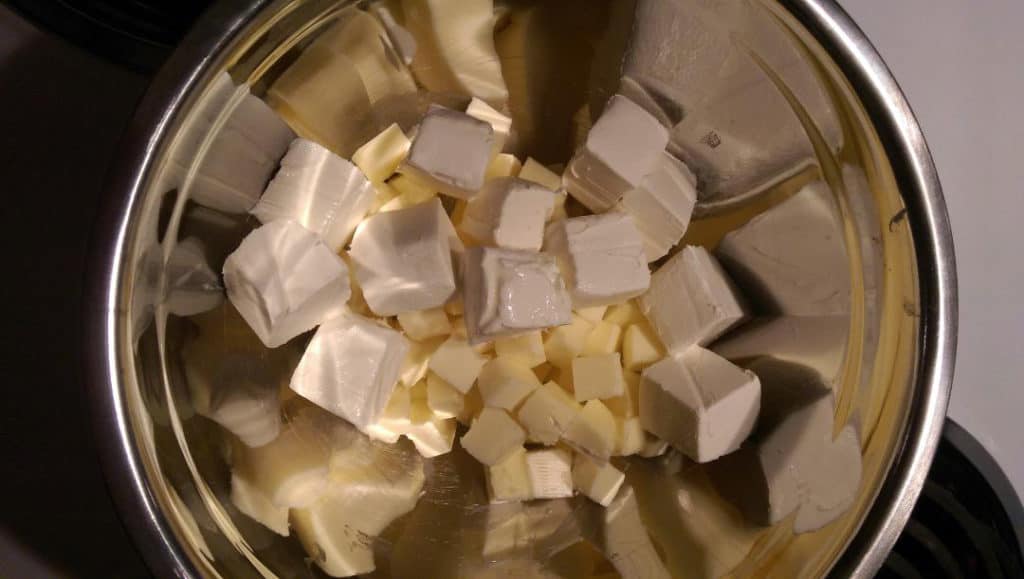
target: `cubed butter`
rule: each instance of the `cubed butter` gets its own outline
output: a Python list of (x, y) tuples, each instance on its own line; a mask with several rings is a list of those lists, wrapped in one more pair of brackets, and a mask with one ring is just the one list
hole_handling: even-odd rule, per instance
[(509, 137), (511, 129), (512, 119), (492, 107), (483, 100), (474, 96), (465, 110), (466, 114), (472, 117), (485, 122), (491, 125), (494, 134), (493, 149), (494, 153), (499, 153), (503, 150), (505, 143)]
[(514, 155), (507, 153), (499, 153), (489, 163), (485, 172), (485, 181), (490, 181), (494, 179), (505, 177), (515, 177), (519, 174), (522, 164)]
[(556, 383), (552, 382), (547, 382), (531, 394), (518, 410), (517, 417), (529, 435), (530, 440), (547, 445), (555, 444), (572, 423), (581, 410), (581, 406), (569, 393)]
[(604, 316), (604, 320), (619, 325), (625, 329), (629, 325), (641, 322), (646, 320), (639, 306), (635, 300), (631, 300), (623, 303), (610, 306)]
[(623, 370), (623, 377), (624, 388), (621, 396), (607, 399), (603, 401), (608, 408), (616, 417), (623, 418), (629, 418), (638, 416), (639, 408), (639, 387), (641, 379), (640, 374), (627, 370)]
[(498, 338), (494, 342), (495, 353), (500, 357), (507, 358), (514, 358), (520, 360), (522, 364), (530, 368), (535, 368), (546, 361), (543, 339), (541, 331), (537, 330), (520, 335)]
[(403, 361), (399, 376), (399, 382), (406, 387), (411, 387), (422, 381), (426, 377), (430, 359), (439, 346), (445, 341), (443, 337), (431, 338), (423, 341), (409, 340), (409, 349)]
[(352, 160), (373, 183), (381, 183), (388, 179), (397, 169), (408, 153), (411, 143), (398, 124), (394, 123), (362, 146), (353, 154)]
[(399, 325), (409, 338), (420, 341), (439, 336), (445, 336), (451, 333), (451, 324), (443, 308), (438, 307), (425, 310), (417, 310), (399, 313), (397, 317)]
[(614, 352), (618, 352), (620, 348), (622, 329), (619, 325), (599, 319), (587, 337), (581, 355), (586, 356), (594, 356), (610, 354)]
[(622, 341), (622, 350), (624, 366), (627, 370), (637, 372), (656, 362), (664, 357), (666, 353), (664, 348), (649, 323), (645, 319), (627, 327)]
[(575, 489), (600, 505), (606, 507), (610, 504), (617, 494), (625, 479), (625, 475), (608, 462), (596, 461), (582, 454), (577, 454), (574, 459), (572, 469), (572, 481)]
[(519, 178), (539, 184), (552, 191), (557, 191), (562, 188), (562, 181), (561, 176), (552, 171), (531, 157), (528, 156), (519, 174)]
[(627, 456), (637, 454), (643, 450), (645, 442), (645, 432), (638, 417), (623, 418), (617, 417), (616, 420), (618, 428), (616, 447), (614, 454), (621, 456)]
[(499, 356), (485, 363), (482, 369), (477, 383), (486, 406), (494, 408), (501, 408), (512, 411), (528, 396), (541, 385), (532, 370), (517, 358), (507, 358)]
[(610, 306), (604, 305), (602, 306), (595, 306), (584, 308), (575, 309), (576, 314), (592, 323), (601, 322)]
[(578, 316), (573, 316), (570, 324), (554, 328), (548, 332), (544, 345), (546, 359), (553, 365), (559, 368), (571, 368), (572, 360), (581, 354), (586, 343), (586, 339), (593, 327), (591, 323)]
[(429, 360), (428, 368), (438, 376), (457, 390), (465, 395), (469, 391), (478, 377), (482, 368), (488, 359), (477, 352), (464, 340), (456, 336), (450, 336), (434, 353)]
[(573, 386), (576, 400), (581, 402), (593, 399), (604, 399), (622, 396), (624, 389), (624, 382), (619, 352), (611, 354), (595, 356), (583, 356), (574, 359), (572, 364)]
[(503, 461), (523, 445), (526, 436), (525, 432), (509, 415), (505, 410), (494, 408), (484, 408), (473, 422), (466, 434), (460, 440), (464, 449), (479, 462), (492, 467)]
[(617, 429), (614, 416), (600, 400), (588, 400), (562, 437), (573, 447), (597, 460), (605, 461), (614, 453), (617, 434)]
[(427, 399), (429, 407), (433, 414), (441, 418), (455, 418), (462, 414), (465, 408), (465, 395), (449, 384), (433, 372), (428, 372), (426, 377)]
[(526, 450), (520, 447), (502, 461), (486, 468), (486, 478), (491, 502), (524, 501), (532, 499), (532, 488), (526, 460)]

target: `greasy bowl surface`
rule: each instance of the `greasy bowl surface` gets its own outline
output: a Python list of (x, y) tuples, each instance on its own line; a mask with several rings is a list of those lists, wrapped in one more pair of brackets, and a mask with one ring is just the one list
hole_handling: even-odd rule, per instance
[[(701, 94), (692, 93), (672, 136), (677, 152), (696, 168), (706, 190), (688, 240), (714, 245), (720, 235), (814, 178), (827, 182), (841, 211), (839, 229), (847, 250), (850, 303), (837, 351), (812, 354), (834, 362), (838, 425), (852, 421), (860, 427), (865, 475), (856, 502), (845, 516), (820, 531), (794, 537), (785, 524), (750, 534), (743, 560), (726, 568), (736, 575), (814, 576), (829, 572), (867, 577), (876, 570), (903, 527), (927, 473), (945, 414), (955, 351), (956, 319), (955, 272), (951, 238), (938, 180), (920, 130), (894, 80), (861, 32), (833, 2), (808, 0), (716, 2), (681, 0), (646, 7), (685, 6), (702, 34), (688, 35), (652, 28), (646, 35), (678, 34), (679, 54), (700, 55), (679, 69), (656, 69), (665, 63), (654, 59), (650, 73), (671, 86), (700, 86)], [(111, 201), (98, 225), (89, 302), (92, 309), (86, 336), (93, 405), (106, 473), (123, 515), (153, 571), (167, 576), (317, 575), (294, 544), (261, 532), (225, 506), (225, 468), (214, 427), (195, 417), (180, 375), (180, 334), (171, 303), (187, 310), (196, 291), (203, 300), (204, 284), (183, 288), (194, 294), (175, 296), (168, 269), (181, 266), (180, 231), (186, 229), (214, 245), (219, 234), (237, 243), (245, 229), (189, 221), (188, 177), (168, 187), (175, 158), (216, 78), (225, 71), (260, 97), (284, 65), (330, 22), (344, 14), (348, 2), (296, 1), (221, 2), (204, 17), (155, 80), (124, 140), (122, 155), (110, 178)], [(578, 93), (596, 103), (609, 92), (598, 83)], [(609, 31), (622, 15), (611, 10)], [(756, 75), (753, 86), (741, 82), (745, 74)]]

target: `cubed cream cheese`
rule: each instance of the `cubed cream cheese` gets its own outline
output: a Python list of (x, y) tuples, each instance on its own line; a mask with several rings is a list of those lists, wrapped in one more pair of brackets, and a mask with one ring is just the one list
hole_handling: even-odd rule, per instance
[(490, 124), (465, 114), (440, 107), (432, 107), (422, 121), (412, 143), (409, 153), (400, 170), (434, 186), (441, 192), (452, 197), (463, 199), (472, 198), (483, 185), (486, 169), (492, 158), (491, 151), (494, 135)]
[(600, 400), (588, 400), (563, 435), (566, 442), (576, 449), (598, 460), (607, 460), (614, 451), (617, 431), (614, 416)]
[(567, 324), (571, 321), (571, 304), (564, 282), (553, 257), (543, 253), (481, 247), (467, 249), (464, 267), (464, 286), (465, 320), (470, 341), (476, 343), (497, 337), (516, 334), (549, 327)]
[(639, 186), (626, 192), (619, 204), (619, 209), (632, 216), (645, 242), (647, 261), (652, 262), (662, 257), (681, 240), (688, 227), (697, 196), (696, 179), (683, 162), (664, 152), (653, 170), (645, 176)]
[(294, 221), (280, 220), (264, 225), (250, 233), (226, 260), (223, 269), (228, 298), (263, 343), (272, 348), (279, 346), (296, 336), (342, 313), (351, 294), (347, 267), (342, 259), (314, 234)]
[(715, 258), (701, 246), (687, 246), (669, 260), (652, 276), (650, 290), (639, 299), (640, 308), (655, 330), (665, 347), (671, 352), (680, 352), (692, 345), (706, 345), (721, 335), (744, 317), (744, 311), (734, 288)]
[(639, 416), (645, 430), (665, 440), (695, 461), (702, 463), (711, 461), (736, 450), (751, 432), (760, 409), (761, 391), (760, 383), (756, 375), (740, 368), (709, 350), (695, 346), (683, 353), (670, 356), (647, 368), (642, 375), (639, 397)]
[(362, 146), (353, 154), (352, 160), (369, 180), (375, 183), (383, 183), (395, 172), (408, 153), (412, 143), (398, 125), (394, 123)]
[(513, 420), (505, 410), (494, 408), (484, 408), (473, 422), (466, 434), (460, 440), (463, 448), (472, 456), (484, 465), (493, 466), (508, 458), (511, 454), (522, 447), (526, 437), (525, 431)]
[(622, 95), (614, 95), (607, 103), (601, 116), (590, 130), (585, 143), (577, 152), (567, 169), (565, 180), (569, 193), (589, 209), (595, 212), (603, 212), (614, 206), (628, 190), (641, 184), (642, 180), (656, 166), (668, 142), (668, 131), (653, 117), (642, 108)]
[(569, 451), (559, 448), (532, 450), (526, 452), (525, 458), (532, 499), (551, 499), (571, 497), (573, 493), (572, 468), (572, 457)]
[(364, 298), (374, 313), (383, 316), (443, 306), (457, 292), (451, 253), (450, 223), (438, 199), (429, 201), (409, 208), (375, 215), (365, 220), (357, 229), (349, 252)]
[(469, 393), (488, 358), (478, 353), (465, 339), (452, 335), (433, 354), (428, 363), (428, 369), (463, 394)]
[(604, 399), (622, 396), (624, 391), (624, 383), (619, 352), (610, 354), (578, 357), (573, 360), (572, 367), (575, 400), (582, 402), (593, 399)]
[(516, 358), (529, 368), (534, 368), (546, 362), (543, 339), (541, 330), (535, 330), (521, 335), (497, 338), (494, 342), (496, 356), (507, 358)]
[(643, 241), (631, 218), (627, 214), (612, 212), (607, 214), (578, 217), (554, 222), (549, 225), (545, 234), (544, 249), (556, 256), (571, 293), (574, 306), (578, 308), (613, 304), (640, 295), (648, 289), (651, 278), (644, 252)]
[(397, 383), (402, 363), (410, 346), (401, 333), (355, 314), (347, 314), (321, 326), (307, 347), (291, 379), (290, 388), (306, 399), (362, 429), (374, 423), (380, 418)]
[(506, 177), (490, 180), (478, 194), (470, 200), (458, 228), (481, 243), (511, 249), (539, 251), (543, 243), (544, 226), (554, 206), (555, 193), (539, 185), (513, 177)]
[(480, 373), (477, 384), (486, 406), (494, 408), (501, 408), (512, 411), (528, 396), (541, 385), (539, 380), (529, 367), (518, 358), (507, 358), (499, 356), (485, 363)]
[(439, 336), (448, 336), (451, 332), (451, 324), (443, 308), (439, 307), (430, 309), (402, 312), (397, 315), (398, 322), (402, 329), (409, 338), (420, 341)]
[(596, 461), (582, 454), (577, 454), (574, 458), (572, 468), (572, 481), (574, 488), (595, 502), (605, 507), (609, 506), (618, 493), (625, 479), (624, 473), (615, 468), (611, 463)]

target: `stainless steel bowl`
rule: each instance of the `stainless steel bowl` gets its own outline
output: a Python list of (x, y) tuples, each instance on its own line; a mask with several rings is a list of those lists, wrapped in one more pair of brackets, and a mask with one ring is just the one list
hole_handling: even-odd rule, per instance
[[(837, 421), (857, 423), (862, 437), (864, 472), (858, 500), (844, 517), (818, 532), (795, 536), (783, 525), (752, 533), (733, 575), (813, 576), (828, 573), (865, 577), (877, 570), (899, 534), (920, 491), (937, 444), (949, 394), (956, 344), (956, 279), (951, 237), (939, 182), (920, 128), (891, 74), (854, 22), (831, 0), (646, 0), (603, 5), (604, 21), (585, 86), (563, 85), (594, 112), (615, 87), (621, 69), (600, 66), (603, 51), (624, 50), (624, 70), (648, 81), (643, 90), (683, 106), (664, 110), (673, 129), (672, 149), (698, 170), (703, 194), (689, 240), (713, 245), (721, 235), (814, 178), (825, 181), (841, 209), (836, 231), (846, 243), (849, 300), (840, 339), (806, 355), (829, 360), (838, 400)], [(186, 200), (193, 184), (187, 174), (214, 144), (195, 135), (198, 118), (216, 119), (201, 126), (211, 134), (222, 128), (213, 88), (225, 72), (259, 96), (322, 29), (350, 9), (352, 3), (320, 0), (236, 0), (217, 3), (195, 27), (153, 83), (125, 137), (119, 161), (113, 171), (94, 249), (87, 344), (91, 398), (107, 476), (123, 517), (154, 572), (168, 576), (314, 576), (297, 546), (256, 530), (224, 504), (225, 464), (215, 427), (194, 416), (182, 376), (180, 320), (219, 300), (219, 262), (249, 225), (215, 211), (196, 216)], [(189, 235), (205, 243), (205, 264), (181, 241)], [(561, 126), (571, 146), (568, 118)]]

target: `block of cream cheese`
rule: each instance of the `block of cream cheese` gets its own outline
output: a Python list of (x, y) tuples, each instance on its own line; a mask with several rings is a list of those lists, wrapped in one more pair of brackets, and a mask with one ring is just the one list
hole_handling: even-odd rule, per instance
[(646, 291), (650, 285), (651, 278), (647, 263), (643, 241), (631, 217), (623, 213), (611, 212), (606, 214), (585, 216), (552, 222), (546, 230), (544, 250), (556, 255), (571, 293), (574, 306), (580, 308), (618, 303), (639, 295)]
[(525, 432), (509, 415), (505, 410), (493, 408), (484, 408), (473, 422), (468, 431), (459, 441), (467, 452), (480, 462), (489, 466), (493, 466), (503, 461), (523, 445), (526, 436)]
[(533, 391), (520, 407), (517, 413), (518, 420), (526, 430), (531, 441), (547, 445), (555, 444), (572, 423), (582, 408), (572, 395), (556, 383), (548, 382)]
[(701, 246), (687, 246), (659, 268), (652, 277), (649, 291), (639, 299), (640, 308), (655, 330), (665, 347), (672, 352), (681, 352), (693, 344), (707, 345), (725, 332), (745, 316), (737, 293), (719, 263)]
[(625, 479), (624, 473), (616, 468), (611, 463), (595, 461), (584, 455), (578, 454), (574, 457), (572, 469), (572, 481), (575, 488), (590, 499), (604, 507), (608, 506), (617, 495)]
[(486, 122), (492, 126), (494, 133), (493, 149), (495, 153), (501, 152), (510, 134), (512, 121), (511, 118), (495, 109), (482, 99), (474, 97), (467, 107), (465, 113), (475, 118)]
[(376, 194), (372, 185), (357, 167), (314, 142), (303, 139), (295, 139), (281, 162), (281, 166), (251, 213), (263, 223), (284, 219), (293, 220), (319, 235), (330, 248), (337, 252), (347, 243), (356, 227), (370, 209)]
[(408, 208), (374, 215), (359, 225), (354, 236), (349, 254), (365, 300), (375, 314), (385, 316), (442, 306), (455, 294), (456, 286), (451, 253), (450, 223), (437, 198)]
[(644, 177), (654, 169), (660, 159), (668, 142), (668, 132), (657, 120), (641, 107), (621, 95), (614, 95), (607, 103), (601, 116), (593, 126), (588, 135), (584, 146), (579, 149), (567, 168), (563, 179), (570, 194), (593, 212), (604, 212), (619, 202), (625, 192), (640, 185)]
[(316, 235), (294, 221), (280, 220), (265, 225), (251, 232), (225, 261), (223, 271), (228, 298), (263, 343), (270, 348), (278, 347), (294, 337), (343, 312), (351, 291), (346, 263)]
[(508, 94), (494, 42), (495, 17), (493, 0), (464, 0), (456, 4), (443, 0), (401, 0), (404, 21), (419, 46), (410, 68), (417, 80), (432, 93), (452, 93), (481, 98), (494, 107), (503, 108), (508, 98)]
[(709, 350), (694, 345), (684, 353), (670, 356), (649, 367), (643, 372), (639, 392), (639, 416), (644, 429), (671, 444), (693, 460), (702, 463), (711, 461), (736, 450), (751, 432), (760, 410), (761, 390), (760, 383), (756, 375), (740, 368)]
[(321, 326), (309, 344), (291, 379), (290, 388), (305, 398), (362, 430), (373, 424), (380, 418), (397, 383), (402, 363), (409, 349), (408, 341), (397, 331), (355, 314), (345, 314)]
[(567, 324), (571, 321), (571, 302), (561, 274), (554, 258), (544, 253), (484, 247), (474, 247), (467, 250), (463, 267), (465, 318), (470, 343), (478, 343), (497, 337), (528, 332), (534, 330)]
[(862, 476), (861, 449), (856, 430), (852, 425), (845, 426), (834, 436), (834, 398), (829, 384), (813, 369), (769, 358), (761, 358), (750, 367), (762, 380), (764, 401), (756, 432), (740, 450), (712, 464), (709, 472), (720, 493), (739, 507), (753, 523), (770, 526), (796, 512), (793, 525), (794, 532), (799, 533), (816, 530), (836, 519), (853, 503)]
[(850, 311), (850, 285), (849, 263), (844, 242), (843, 225), (829, 187), (824, 182), (818, 181), (808, 185), (778, 205), (762, 213), (724, 237), (715, 252), (723, 266), (743, 288), (752, 305), (760, 315), (848, 315)]
[(554, 192), (534, 183), (513, 177), (491, 179), (476, 196), (468, 201), (459, 229), (481, 243), (505, 248), (537, 251), (541, 249), (544, 236), (544, 226), (553, 209), (556, 196)]
[(654, 261), (662, 257), (681, 240), (687, 229), (697, 198), (696, 179), (683, 162), (664, 152), (653, 170), (643, 178), (640, 185), (626, 192), (619, 204), (619, 209), (632, 216), (644, 240), (648, 262)]
[(573, 493), (572, 468), (572, 457), (569, 451), (559, 448), (528, 450), (525, 456), (527, 472), (530, 483), (532, 499), (551, 499), (571, 497)]
[(466, 114), (441, 107), (435, 106), (430, 109), (421, 122), (408, 155), (400, 170), (434, 186), (439, 191), (452, 197), (467, 199), (472, 198), (484, 184), (486, 169), (492, 157), (491, 153), (494, 137), (491, 125)]

